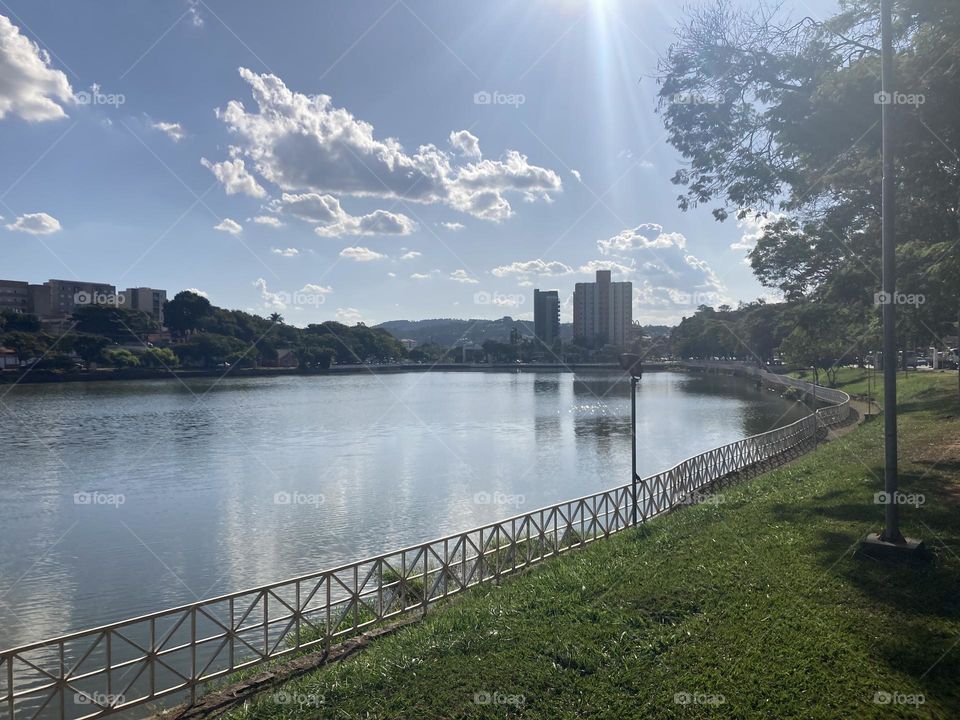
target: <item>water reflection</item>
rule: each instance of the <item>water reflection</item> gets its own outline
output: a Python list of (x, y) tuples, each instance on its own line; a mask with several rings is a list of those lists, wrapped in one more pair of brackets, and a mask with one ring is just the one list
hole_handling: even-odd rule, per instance
[[(357, 376), (187, 381), (189, 388), (162, 381), (15, 387), (5, 399), (6, 435), (0, 449), (1, 486), (6, 502), (0, 506), (1, 648), (303, 573), (463, 529), (630, 481), (629, 381), (605, 374), (424, 373), (375, 377)], [(650, 475), (700, 451), (798, 419), (804, 409), (730, 377), (651, 373), (644, 376), (638, 391), (639, 472)], [(124, 496), (120, 506), (77, 504), (74, 494), (93, 491)], [(285, 493), (318, 499), (304, 504), (276, 500)], [(490, 501), (498, 492), (510, 501)]]

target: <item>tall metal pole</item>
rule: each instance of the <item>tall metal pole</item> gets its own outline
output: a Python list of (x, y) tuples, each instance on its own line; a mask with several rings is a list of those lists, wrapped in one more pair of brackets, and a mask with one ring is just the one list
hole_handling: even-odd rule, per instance
[(631, 376), (631, 446), (632, 450), (631, 454), (632, 460), (632, 503), (633, 507), (632, 516), (632, 524), (636, 526), (638, 518), (637, 456), (636, 427), (636, 393), (638, 378)]
[(881, 0), (882, 66), (882, 145), (883, 167), (882, 190), (882, 281), (884, 302), (882, 306), (883, 337), (884, 415), (885, 456), (884, 478), (887, 501), (885, 508), (885, 525), (882, 535), (884, 542), (905, 543), (899, 528), (899, 508), (897, 504), (898, 480), (897, 419), (897, 401), (896, 386), (897, 358), (895, 308), (896, 279), (895, 258), (895, 173), (894, 140), (895, 91), (892, 10), (892, 0)]

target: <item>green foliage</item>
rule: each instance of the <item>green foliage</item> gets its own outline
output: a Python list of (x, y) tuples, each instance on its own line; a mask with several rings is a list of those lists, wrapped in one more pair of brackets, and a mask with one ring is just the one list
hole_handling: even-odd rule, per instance
[(110, 348), (103, 352), (104, 362), (108, 365), (118, 368), (126, 368), (139, 367), (141, 363), (138, 356), (129, 350), (121, 348)]
[(88, 305), (76, 309), (73, 316), (76, 332), (103, 336), (117, 342), (144, 341), (148, 334), (159, 330), (159, 326), (148, 314), (141, 311), (100, 305)]
[(228, 358), (244, 351), (248, 347), (241, 341), (232, 337), (211, 333), (200, 333), (189, 337), (185, 342), (174, 345), (173, 350), (181, 363), (188, 366), (213, 367), (228, 362)]
[[(752, 270), (763, 284), (781, 290), (789, 301), (809, 297), (843, 308), (875, 313), (874, 296), (880, 289), (881, 105), (874, 99), (880, 88), (878, 0), (846, 0), (833, 17), (823, 20), (787, 18), (785, 10), (744, 7), (729, 0), (717, 0), (692, 8), (661, 64), (660, 110), (672, 144), (686, 161), (673, 180), (684, 189), (678, 201), (683, 209), (710, 202), (719, 220), (735, 212), (739, 217), (764, 219), (758, 242), (750, 255)], [(960, 147), (960, 75), (955, 70), (960, 64), (960, 4), (953, 0), (902, 0), (895, 3), (896, 88), (905, 95), (924, 99), (889, 106), (895, 118), (897, 143), (898, 289), (925, 298), (925, 303), (898, 307), (899, 331), (903, 342), (915, 339), (941, 345), (947, 322), (955, 321), (960, 290), (960, 204), (960, 164), (953, 149)]]
[(181, 336), (185, 335), (200, 328), (202, 322), (212, 314), (212, 306), (207, 298), (189, 291), (181, 291), (173, 299), (166, 302), (164, 308), (164, 321), (172, 333)]
[(140, 362), (141, 366), (152, 368), (174, 368), (179, 364), (179, 360), (176, 354), (169, 348), (152, 347), (148, 349), (140, 355)]
[(14, 331), (31, 332), (37, 332), (42, 328), (38, 318), (34, 315), (7, 309), (0, 310), (0, 311), (0, 332), (10, 332)]

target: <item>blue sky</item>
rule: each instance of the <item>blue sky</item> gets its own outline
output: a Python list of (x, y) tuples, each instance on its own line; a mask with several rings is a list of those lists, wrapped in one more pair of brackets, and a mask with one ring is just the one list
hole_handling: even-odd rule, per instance
[[(531, 316), (533, 287), (559, 289), (564, 299), (599, 266), (635, 283), (635, 318), (644, 323), (674, 322), (701, 302), (717, 304), (769, 295), (753, 278), (743, 258), (757, 227), (715, 223), (707, 207), (684, 213), (675, 206), (678, 189), (668, 181), (679, 165), (655, 111), (656, 63), (678, 21), (681, 4), (670, 0), (521, 0), (464, 3), (425, 0), (261, 3), (244, 0), (132, 0), (121, 3), (0, 0), (0, 277), (38, 282), (55, 277), (178, 290), (199, 288), (216, 304), (265, 314), (277, 310), (295, 325), (332, 319), (373, 323), (396, 318)], [(835, 6), (828, 0), (797, 1), (792, 14), (822, 17)]]

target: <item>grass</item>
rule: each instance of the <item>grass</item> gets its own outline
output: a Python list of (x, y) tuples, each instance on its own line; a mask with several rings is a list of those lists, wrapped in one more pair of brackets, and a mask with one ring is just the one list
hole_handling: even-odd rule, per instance
[[(270, 691), (233, 712), (234, 719), (523, 717), (528, 718), (713, 718), (960, 717), (960, 455), (955, 376), (920, 372), (900, 381), (903, 492), (922, 493), (925, 504), (903, 510), (905, 534), (926, 539), (933, 562), (918, 568), (889, 565), (854, 556), (858, 539), (879, 527), (883, 509), (872, 502), (881, 487), (882, 423), (871, 422), (793, 463), (724, 492), (724, 503), (692, 506), (548, 562), (499, 586), (483, 586), (428, 614), (424, 621), (378, 641), (354, 658), (287, 683), (281, 704)], [(859, 380), (852, 372), (841, 374), (841, 386), (856, 393)]]

